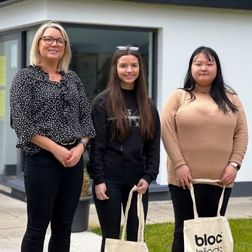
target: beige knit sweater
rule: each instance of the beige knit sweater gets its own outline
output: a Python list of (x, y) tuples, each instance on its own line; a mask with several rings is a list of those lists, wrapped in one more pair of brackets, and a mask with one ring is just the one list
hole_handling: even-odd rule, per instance
[(231, 112), (224, 114), (210, 96), (208, 91), (194, 91), (196, 99), (192, 101), (188, 92), (178, 89), (169, 96), (161, 114), (161, 137), (168, 156), (167, 171), (168, 169), (168, 183), (176, 185), (175, 169), (184, 164), (188, 166), (194, 179), (197, 178), (220, 179), (223, 170), (227, 165), (229, 161), (234, 161), (241, 164), (247, 148), (248, 137), (246, 117), (241, 103), (237, 95), (227, 92), (228, 97), (237, 107), (239, 111), (235, 113)]

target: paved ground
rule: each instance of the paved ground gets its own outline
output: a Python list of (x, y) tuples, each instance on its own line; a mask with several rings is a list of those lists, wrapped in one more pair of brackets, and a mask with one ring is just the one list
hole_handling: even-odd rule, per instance
[[(5, 193), (9, 194), (9, 189), (0, 185), (0, 252), (16, 252), (20, 251), (20, 244), (25, 229), (26, 221), (26, 203), (10, 197)], [(71, 252), (99, 252), (100, 240), (100, 236), (97, 235), (88, 231), (84, 231), (86, 232), (72, 233), (71, 240)], [(173, 221), (173, 213), (172, 206), (170, 201), (152, 201), (149, 205), (149, 209), (147, 223), (159, 223)], [(252, 197), (241, 197), (239, 198), (231, 198), (228, 206), (227, 215), (228, 218), (252, 218)], [(89, 227), (95, 226), (99, 225), (94, 205), (91, 204), (90, 212)], [(46, 252), (49, 234), (46, 237), (44, 252)]]

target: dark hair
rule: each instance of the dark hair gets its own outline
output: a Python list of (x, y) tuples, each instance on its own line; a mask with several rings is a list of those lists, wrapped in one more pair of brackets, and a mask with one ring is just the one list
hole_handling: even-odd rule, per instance
[(235, 104), (232, 103), (227, 96), (226, 91), (232, 92), (232, 93), (236, 94), (234, 90), (230, 87), (224, 83), (219, 57), (215, 51), (209, 47), (201, 46), (196, 49), (191, 56), (189, 63), (188, 69), (185, 77), (183, 89), (191, 94), (192, 99), (196, 99), (192, 92), (193, 91), (195, 90), (196, 86), (195, 80), (193, 79), (191, 71), (191, 67), (194, 59), (199, 53), (202, 53), (210, 60), (214, 59), (216, 63), (217, 67), (217, 73), (215, 78), (212, 83), (210, 91), (210, 95), (215, 102), (221, 110), (225, 113), (227, 113), (229, 108), (232, 112), (237, 112), (238, 110)]
[(112, 120), (115, 132), (115, 136), (120, 140), (122, 140), (126, 138), (129, 132), (129, 126), (126, 116), (125, 118), (126, 111), (126, 107), (120, 84), (121, 82), (118, 76), (117, 71), (117, 65), (118, 59), (125, 55), (131, 55), (135, 56), (138, 60), (139, 64), (139, 75), (135, 82), (134, 88), (136, 91), (137, 102), (140, 119), (140, 131), (142, 136), (148, 139), (153, 137), (153, 126), (152, 111), (151, 102), (148, 97), (147, 90), (147, 84), (146, 69), (145, 69), (142, 57), (139, 52), (134, 50), (130, 50), (129, 46), (125, 46), (128, 48), (125, 50), (116, 49), (113, 55), (112, 59), (110, 72), (108, 84), (107, 89), (109, 89), (109, 93), (107, 103), (107, 107), (109, 116), (115, 117), (115, 120)]

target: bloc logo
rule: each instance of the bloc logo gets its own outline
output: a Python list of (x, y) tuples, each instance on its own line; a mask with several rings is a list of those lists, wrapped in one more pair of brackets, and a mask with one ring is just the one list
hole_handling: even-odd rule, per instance
[(217, 236), (204, 234), (203, 237), (195, 235), (194, 238), (195, 236), (195, 242), (197, 246), (201, 246), (214, 245), (216, 243), (218, 244), (222, 242), (222, 235), (220, 234), (215, 235)]
[(195, 252), (222, 252), (222, 250), (221, 243), (223, 239), (221, 234), (213, 235), (205, 234), (202, 236), (195, 235), (194, 237), (195, 239), (195, 243), (197, 248)]

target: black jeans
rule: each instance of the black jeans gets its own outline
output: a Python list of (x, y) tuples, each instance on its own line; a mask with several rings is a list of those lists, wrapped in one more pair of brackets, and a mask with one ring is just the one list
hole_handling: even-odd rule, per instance
[(82, 157), (77, 165), (71, 168), (64, 168), (55, 158), (52, 154), (44, 150), (32, 156), (25, 156), (24, 174), (26, 194), (27, 196), (27, 207), (28, 219), (27, 228), (22, 243), (21, 252), (43, 252), (44, 239), (49, 222), (51, 222), (51, 235), (48, 248), (48, 252), (68, 252), (70, 249), (70, 243), (71, 227), (73, 218), (78, 202), (82, 185), (83, 177), (83, 162)]
[[(135, 183), (136, 185), (142, 177), (144, 173), (144, 166), (130, 166), (119, 164), (115, 164), (107, 161), (104, 165), (105, 181), (107, 188), (107, 195), (111, 198), (103, 201), (99, 200), (95, 197), (94, 186), (93, 187), (93, 195), (96, 208), (98, 216), (102, 231), (102, 238), (101, 251), (104, 252), (105, 238), (119, 238), (120, 233), (121, 213), (123, 206), (123, 211), (125, 211), (127, 201), (129, 192), (132, 188)], [(127, 239), (132, 241), (136, 241), (137, 239), (138, 222), (137, 215), (137, 203), (136, 191), (133, 194), (131, 207), (129, 211), (127, 227)], [(146, 219), (148, 204), (148, 190), (143, 196), (144, 214)]]
[[(184, 189), (180, 187), (172, 185), (169, 185), (169, 189), (171, 196), (172, 201), (174, 210), (175, 222), (175, 226), (174, 237), (172, 247), (172, 252), (184, 252), (183, 228), (183, 224), (184, 220), (190, 219), (194, 218), (193, 211), (192, 201), (189, 189)], [(219, 200), (222, 190), (222, 188), (218, 186), (202, 184), (195, 184), (194, 188), (197, 210), (200, 217), (213, 217), (217, 215), (218, 204)], [(225, 191), (223, 204), (220, 213), (224, 217), (227, 206), (231, 192), (231, 188), (226, 188)]]

